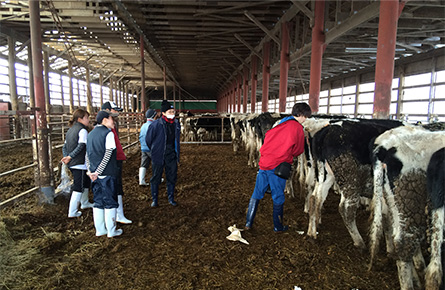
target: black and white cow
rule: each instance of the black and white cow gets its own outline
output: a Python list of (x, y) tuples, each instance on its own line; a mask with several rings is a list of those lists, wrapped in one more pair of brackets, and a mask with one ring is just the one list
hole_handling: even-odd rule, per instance
[[(251, 114), (231, 113), (230, 116), (231, 136), (233, 149), (235, 153), (243, 149), (249, 152), (250, 146), (255, 146), (250, 144), (254, 144), (254, 137), (250, 138), (249, 135), (254, 133), (253, 129), (248, 128), (248, 121), (257, 117), (259, 114)], [(252, 142), (248, 142), (251, 138)]]
[(242, 143), (244, 148), (248, 153), (248, 166), (257, 168), (259, 160), (259, 150), (263, 143), (266, 132), (272, 127), (275, 122), (281, 118), (280, 114), (272, 114), (267, 112), (260, 114), (251, 114), (245, 115), (233, 114), (231, 115), (232, 139), (232, 143), (235, 153), (241, 147), (240, 143)]
[(295, 174), (299, 177), (294, 179), (298, 181), (300, 196), (306, 195), (304, 211), (306, 213), (310, 212), (308, 208), (310, 195), (312, 194), (317, 180), (317, 172), (311, 149), (312, 141), (316, 133), (325, 127), (331, 124), (347, 118), (346, 116), (338, 115), (313, 115), (312, 117), (307, 119), (303, 124), (304, 128), (306, 141), (305, 144), (305, 152), (298, 157), (298, 165)]
[(441, 280), (442, 284), (442, 289), (445, 285), (443, 270), (443, 260), (444, 254), (441, 250), (443, 249), (444, 213), (445, 199), (445, 148), (442, 148), (435, 152), (432, 156), (427, 169), (427, 190), (429, 198), (431, 202), (431, 220), (432, 230), (430, 248), (431, 255), (430, 262), (426, 271), (426, 289), (439, 289)]
[[(430, 263), (426, 271), (425, 280), (426, 289), (438, 289), (441, 282), (442, 272), (440, 253), (443, 238), (444, 210), (443, 193), (444, 187), (443, 174), (443, 147), (445, 147), (445, 131), (432, 132), (419, 126), (406, 126), (390, 130), (377, 137), (374, 143), (373, 158), (373, 173), (374, 193), (372, 202), (373, 216), (370, 234), (371, 266), (379, 247), (379, 240), (384, 232), (387, 239), (387, 251), (396, 256), (400, 286), (402, 290), (421, 289), (421, 283), (417, 273), (422, 273), (425, 269), (425, 263), (421, 249), (421, 243), (425, 241), (429, 218), (425, 215), (429, 204), (432, 204), (431, 227), (431, 256)], [(436, 176), (436, 168), (442, 171), (442, 176)], [(427, 186), (427, 171), (429, 171), (428, 181), (431, 185)], [(427, 193), (427, 188), (430, 188), (430, 198)]]
[(356, 226), (356, 212), (359, 206), (361, 196), (372, 197), (372, 173), (370, 153), (371, 153), (370, 145), (372, 140), (387, 130), (403, 125), (402, 122), (390, 120), (347, 119), (338, 121), (331, 121), (329, 125), (324, 127), (315, 134), (312, 141), (311, 152), (315, 163), (316, 175), (316, 180), (314, 188), (309, 199), (308, 211), (309, 215), (309, 222), (307, 235), (315, 239), (317, 235), (317, 226), (321, 221), (321, 210), (330, 188), (336, 183), (338, 185), (337, 190), (341, 195), (341, 200), (339, 206), (339, 211), (356, 247), (366, 249), (365, 243)]
[(201, 141), (199, 142), (208, 141), (218, 141), (218, 134), (224, 134), (224, 132), (228, 132), (230, 129), (230, 120), (223, 115), (213, 114), (205, 114), (201, 115), (197, 115), (189, 117), (184, 115), (181, 119), (181, 126), (182, 131), (183, 141)]

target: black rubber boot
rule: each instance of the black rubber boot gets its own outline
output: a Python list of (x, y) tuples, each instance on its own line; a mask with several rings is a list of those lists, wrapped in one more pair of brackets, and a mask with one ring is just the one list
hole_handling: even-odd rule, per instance
[(177, 204), (174, 200), (174, 195), (175, 185), (169, 184), (167, 184), (167, 188), (168, 202), (173, 206), (177, 206)]
[(274, 231), (277, 232), (281, 232), (286, 231), (288, 230), (288, 226), (283, 226), (282, 222), (283, 220), (283, 204), (279, 205), (273, 204), (273, 215)]
[(251, 229), (255, 217), (259, 202), (259, 199), (251, 198), (249, 202), (248, 210), (247, 213), (245, 229), (247, 230)]
[(153, 207), (157, 207), (158, 205), (158, 191), (159, 185), (155, 185), (152, 183), (150, 184), (151, 188), (152, 202), (150, 206)]

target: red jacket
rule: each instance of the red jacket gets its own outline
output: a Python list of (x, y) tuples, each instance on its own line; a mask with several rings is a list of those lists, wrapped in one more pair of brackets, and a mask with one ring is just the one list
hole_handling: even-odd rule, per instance
[(126, 156), (124, 152), (118, 136), (116, 131), (113, 127), (112, 132), (114, 133), (114, 137), (116, 145), (116, 160), (126, 160)]
[(304, 135), (303, 126), (297, 121), (289, 120), (280, 124), (266, 132), (265, 139), (260, 151), (261, 157), (260, 156), (259, 166), (261, 170), (271, 170), (273, 169), (283, 162), (293, 163), (293, 158), (304, 152)]

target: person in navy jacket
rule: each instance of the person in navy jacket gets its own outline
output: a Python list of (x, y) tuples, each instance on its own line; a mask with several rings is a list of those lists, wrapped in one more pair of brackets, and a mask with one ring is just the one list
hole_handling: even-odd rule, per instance
[(283, 218), (283, 205), (285, 200), (284, 191), (287, 180), (275, 174), (275, 170), (281, 163), (286, 162), (292, 164), (294, 158), (304, 152), (304, 132), (302, 124), (307, 118), (311, 116), (311, 109), (309, 105), (305, 103), (296, 103), (293, 107), (291, 116), (284, 118), (273, 128), (266, 132), (264, 142), (260, 150), (259, 169), (256, 180), (255, 188), (250, 200), (246, 220), (245, 230), (249, 230), (252, 226), (259, 202), (263, 198), (266, 191), (270, 187), (273, 203), (273, 215), (274, 231), (279, 232), (286, 231), (289, 227), (282, 224)]
[(151, 207), (158, 207), (158, 199), (159, 185), (161, 182), (162, 174), (165, 168), (166, 181), (167, 185), (167, 192), (168, 200), (171, 205), (176, 206), (177, 204), (174, 199), (175, 186), (177, 179), (177, 173), (180, 154), (180, 126), (179, 122), (175, 117), (175, 111), (172, 105), (166, 100), (164, 100), (161, 105), (161, 112), (162, 116), (151, 124), (147, 130), (146, 139), (146, 143), (151, 152), (152, 168), (152, 176), (150, 181), (152, 200)]

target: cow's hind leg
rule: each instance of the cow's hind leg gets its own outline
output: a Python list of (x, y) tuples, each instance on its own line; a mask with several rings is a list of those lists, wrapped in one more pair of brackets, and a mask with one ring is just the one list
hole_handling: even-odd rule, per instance
[(412, 261), (406, 261), (399, 260), (397, 261), (398, 275), (401, 290), (415, 290), (414, 286), (413, 285), (413, 273), (416, 273), (415, 272)]
[(352, 239), (353, 239), (354, 245), (360, 249), (365, 250), (366, 246), (358, 230), (356, 223), (356, 214), (359, 204), (360, 198), (357, 196), (351, 196), (347, 198), (344, 197), (344, 193), (342, 195), (339, 207), (339, 211), (342, 217), (346, 227), (350, 234)]
[(317, 199), (315, 195), (316, 190), (318, 186), (316, 183), (314, 191), (309, 195), (308, 193), (308, 202), (307, 200), (308, 208), (308, 214), (309, 218), (308, 225), (307, 235), (315, 239), (317, 238), (316, 231), (317, 225), (315, 212)]
[(432, 233), (430, 246), (431, 248), (431, 257), (430, 262), (426, 271), (425, 280), (425, 289), (439, 289), (440, 284), (443, 279), (443, 275), (442, 254), (443, 239), (444, 219), (444, 208), (443, 206), (440, 208), (432, 211)]

